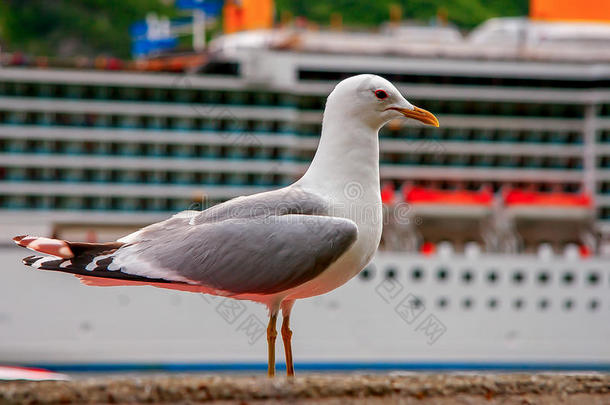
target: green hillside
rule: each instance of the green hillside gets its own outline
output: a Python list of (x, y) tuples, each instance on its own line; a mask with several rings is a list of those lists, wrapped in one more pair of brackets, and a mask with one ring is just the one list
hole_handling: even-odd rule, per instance
[[(132, 22), (143, 19), (148, 12), (154, 11), (161, 15), (173, 16), (177, 14), (170, 0), (0, 0), (0, 43), (3, 49), (24, 51), (31, 54), (53, 56), (100, 55), (117, 56), (123, 58), (129, 57), (130, 47), (128, 28)], [(390, 7), (393, 3), (401, 6), (403, 18), (427, 21), (439, 12), (446, 14), (450, 21), (463, 28), (470, 28), (491, 17), (527, 14), (528, 0), (330, 0), (276, 0), (277, 16), (284, 14), (303, 16), (321, 25), (328, 25), (332, 14), (340, 13), (344, 24), (361, 27), (377, 25), (388, 20)]]
[(151, 11), (170, 16), (174, 15), (175, 11), (172, 5), (167, 6), (158, 0), (0, 0), (0, 39), (4, 48), (11, 50), (19, 50), (38, 55), (57, 56), (94, 55), (105, 54), (110, 56), (129, 57), (131, 44), (130, 45), (129, 26), (135, 21), (144, 19), (147, 13)]
[(276, 0), (276, 7), (279, 15), (284, 9), (294, 15), (303, 15), (320, 24), (328, 24), (332, 13), (340, 13), (344, 24), (348, 25), (365, 26), (377, 25), (388, 20), (390, 5), (398, 5), (402, 10), (402, 18), (427, 21), (439, 12), (446, 14), (451, 22), (462, 28), (471, 28), (492, 17), (528, 15), (529, 0), (376, 0), (372, 1), (362, 0), (334, 0), (330, 1), (318, 0)]

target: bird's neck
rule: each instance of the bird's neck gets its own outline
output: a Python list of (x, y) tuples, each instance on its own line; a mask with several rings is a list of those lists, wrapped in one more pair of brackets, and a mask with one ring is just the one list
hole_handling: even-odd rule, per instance
[(380, 194), (379, 167), (379, 151), (378, 128), (364, 124), (358, 117), (352, 117), (339, 114), (335, 114), (327, 110), (324, 115), (321, 138), (314, 158), (309, 168), (299, 183), (323, 192), (338, 201), (357, 200), (372, 202), (379, 198)]

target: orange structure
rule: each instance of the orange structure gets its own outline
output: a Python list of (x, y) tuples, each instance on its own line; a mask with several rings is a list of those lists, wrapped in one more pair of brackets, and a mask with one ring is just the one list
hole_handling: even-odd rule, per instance
[(245, 30), (264, 29), (272, 28), (273, 20), (274, 5), (273, 0), (226, 0), (223, 10), (223, 27), (224, 33), (232, 33)]
[(491, 190), (487, 189), (483, 189), (478, 191), (460, 190), (451, 190), (431, 189), (420, 187), (410, 187), (404, 189), (404, 200), (409, 203), (416, 204), (420, 203), (425, 204), (463, 205), (476, 205), (491, 206), (493, 202), (493, 194)]
[(610, 0), (581, 0), (577, 1), (571, 0), (530, 0), (530, 17), (534, 20), (557, 21), (585, 21), (610, 22)]
[(547, 193), (523, 190), (509, 190), (504, 195), (504, 205), (511, 206), (520, 205), (552, 207), (592, 207), (592, 201), (591, 196), (585, 193), (576, 194), (572, 193), (560, 193), (562, 192)]

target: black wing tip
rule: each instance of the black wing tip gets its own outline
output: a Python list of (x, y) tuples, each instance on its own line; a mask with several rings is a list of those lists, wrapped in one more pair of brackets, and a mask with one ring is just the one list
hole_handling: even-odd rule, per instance
[(41, 258), (42, 258), (42, 256), (38, 256), (32, 255), (30, 256), (28, 256), (22, 259), (22, 263), (25, 265), (31, 266), (32, 264)]
[[(150, 283), (175, 283), (173, 281), (157, 278), (151, 278), (130, 274), (117, 270), (108, 270), (108, 266), (112, 263), (112, 258), (108, 258), (97, 261), (94, 269), (88, 271), (86, 268), (91, 262), (92, 257), (85, 257), (74, 259), (64, 259), (51, 256), (40, 256), (32, 255), (22, 259), (23, 264), (39, 270), (46, 270), (57, 271), (82, 276), (110, 279), (119, 280), (147, 282)], [(37, 264), (34, 263), (42, 259), (46, 259)], [(66, 266), (62, 266), (62, 263), (69, 262)]]

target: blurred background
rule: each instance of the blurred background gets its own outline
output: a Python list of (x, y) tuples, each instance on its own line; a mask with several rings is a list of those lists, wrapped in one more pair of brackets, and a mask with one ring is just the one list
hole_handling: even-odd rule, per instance
[(390, 122), (380, 133), (380, 167), (385, 215), (382, 243), (374, 262), (351, 282), (331, 294), (303, 301), (294, 310), (296, 367), (302, 370), (474, 369), (479, 370), (610, 370), (610, 129), (610, 3), (604, 0), (384, 1), (191, 0), (83, 1), (0, 1), (0, 256), (3, 262), (0, 289), (0, 364), (46, 367), (56, 371), (187, 370), (205, 371), (266, 369), (264, 309), (253, 304), (145, 287), (85, 287), (68, 275), (27, 270), (19, 261), (27, 252), (12, 245), (11, 237), (25, 233), (91, 242), (112, 240), (185, 209), (203, 209), (231, 198), (288, 185), (305, 172), (317, 146), (325, 98), (339, 80), (358, 73), (376, 73), (393, 82), (411, 102), (436, 114), (442, 127), (425, 127), (411, 121)]

